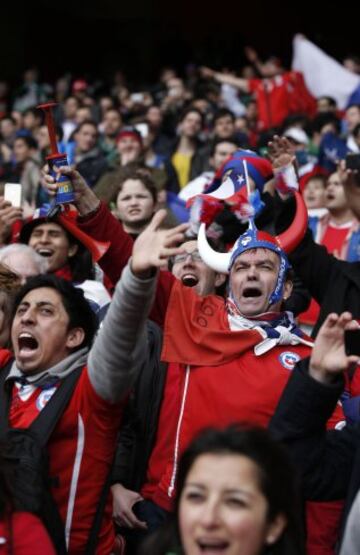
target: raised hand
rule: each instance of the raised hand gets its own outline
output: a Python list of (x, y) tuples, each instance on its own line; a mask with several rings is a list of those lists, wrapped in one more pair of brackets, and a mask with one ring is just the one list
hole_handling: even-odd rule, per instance
[[(71, 181), (75, 194), (75, 198), (79, 198), (88, 188), (88, 187), (84, 179), (80, 174), (80, 173), (73, 169), (69, 166), (64, 166), (60, 168), (54, 168), (56, 175), (64, 175), (68, 176)], [(49, 166), (44, 166), (42, 173), (43, 178), (42, 183), (45, 188), (50, 196), (55, 196), (58, 188), (57, 179), (49, 173)]]
[[(86, 183), (85, 179), (81, 175), (78, 171), (68, 166), (64, 166), (60, 168), (54, 168), (57, 175), (65, 175), (70, 178), (75, 195), (75, 199), (74, 203), (78, 209), (80, 215), (84, 216), (93, 211), (99, 206), (100, 200)], [(58, 185), (55, 177), (50, 174), (48, 166), (45, 166), (42, 172), (42, 185), (51, 197), (56, 195)]]
[(199, 68), (200, 74), (203, 78), (209, 79), (213, 78), (216, 72), (210, 68), (203, 66), (202, 66)]
[(131, 268), (134, 274), (140, 277), (146, 277), (153, 268), (161, 268), (168, 259), (168, 258), (184, 252), (183, 248), (178, 246), (184, 239), (184, 233), (188, 227), (188, 224), (181, 224), (171, 229), (160, 229), (161, 224), (166, 216), (166, 210), (162, 209), (155, 213), (150, 223), (138, 237), (134, 243), (131, 262)]
[(22, 208), (13, 207), (11, 203), (7, 201), (5, 201), (3, 197), (0, 197), (0, 243), (2, 244), (6, 242), (9, 237), (11, 232), (11, 228), (14, 222), (23, 218), (23, 212)]
[(359, 329), (359, 324), (354, 320), (350, 312), (345, 312), (340, 315), (334, 313), (330, 313), (321, 327), (315, 341), (310, 360), (310, 374), (316, 379), (324, 383), (331, 383), (336, 376), (349, 369), (360, 362), (358, 356), (354, 355), (347, 355), (345, 351), (344, 334), (346, 330), (354, 330)]
[(248, 61), (252, 63), (256, 63), (258, 60), (258, 55), (256, 51), (253, 47), (248, 46), (244, 48), (245, 57), (246, 56), (248, 60)]
[(268, 142), (268, 154), (272, 164), (274, 171), (295, 162), (295, 151), (293, 146), (290, 142), (286, 137), (280, 137), (275, 135), (272, 140), (273, 141)]

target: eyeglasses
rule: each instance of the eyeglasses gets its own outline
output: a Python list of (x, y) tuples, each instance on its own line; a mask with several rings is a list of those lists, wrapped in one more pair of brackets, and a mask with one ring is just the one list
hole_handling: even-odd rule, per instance
[(186, 261), (189, 256), (193, 262), (197, 262), (202, 261), (202, 259), (198, 251), (193, 251), (195, 252), (187, 253), (187, 252), (177, 255), (174, 257), (172, 259), (173, 264), (180, 263), (182, 263)]

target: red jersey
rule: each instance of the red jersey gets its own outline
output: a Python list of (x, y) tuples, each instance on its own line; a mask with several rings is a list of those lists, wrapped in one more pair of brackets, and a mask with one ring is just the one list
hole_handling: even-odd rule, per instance
[(326, 228), (320, 244), (326, 247), (327, 251), (331, 254), (338, 258), (342, 258), (341, 254), (345, 243), (348, 239), (349, 231), (353, 225), (353, 221), (352, 221), (342, 226), (334, 226), (330, 221)]
[[(44, 526), (38, 517), (30, 513), (24, 512), (13, 512), (9, 518), (0, 520), (0, 555), (7, 555), (11, 554), (18, 555), (33, 555), (37, 553), (41, 553), (41, 555), (56, 555), (55, 550)], [(10, 546), (12, 540), (12, 550)], [(10, 521), (11, 523), (11, 531), (10, 528)]]
[[(297, 361), (309, 355), (311, 349), (305, 345), (275, 347), (264, 355), (256, 357), (251, 349), (234, 361), (218, 366), (185, 366), (174, 363), (169, 363), (156, 440), (149, 462), (146, 482), (141, 491), (143, 497), (151, 499), (166, 510), (171, 510), (174, 493), (175, 478), (180, 454), (200, 431), (208, 427), (223, 428), (235, 422), (245, 422), (266, 427), (274, 413), (283, 390)], [(332, 427), (345, 419), (339, 406), (328, 424)]]
[[(122, 409), (122, 403), (112, 404), (102, 399), (95, 391), (89, 379), (87, 368), (84, 368), (76, 386), (69, 404), (59, 421), (48, 443), (48, 449), (50, 464), (50, 475), (56, 485), (51, 489), (65, 526), (65, 536), (69, 554), (78, 555), (83, 554), (103, 486), (110, 470), (114, 454)], [(15, 384), (12, 391), (12, 399), (10, 411), (10, 423), (12, 427), (25, 428), (29, 426), (51, 397), (56, 390), (56, 384), (50, 388), (42, 388), (31, 385), (20, 386)], [(111, 552), (114, 541), (114, 533), (112, 519), (111, 497), (109, 497), (99, 536), (97, 555), (107, 555)]]
[(257, 103), (259, 127), (260, 131), (279, 126), (283, 123), (284, 119), (291, 114), (299, 113), (314, 116), (316, 109), (316, 103), (314, 99), (306, 88), (302, 74), (294, 71), (290, 71), (268, 79), (249, 79), (249, 89), (254, 95)]

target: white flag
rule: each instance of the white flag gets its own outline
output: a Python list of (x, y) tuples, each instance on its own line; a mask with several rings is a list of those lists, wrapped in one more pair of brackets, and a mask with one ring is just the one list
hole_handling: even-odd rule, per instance
[(313, 43), (301, 35), (295, 35), (293, 42), (293, 52), (292, 69), (303, 73), (306, 85), (312, 95), (316, 98), (324, 95), (329, 96), (335, 99), (340, 109), (344, 109), (350, 96), (360, 84), (360, 76), (349, 71), (333, 58), (328, 55)]

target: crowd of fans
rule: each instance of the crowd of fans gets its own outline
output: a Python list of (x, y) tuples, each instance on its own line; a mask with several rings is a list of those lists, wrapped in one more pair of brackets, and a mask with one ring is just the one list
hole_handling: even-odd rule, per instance
[[(183, 75), (167, 66), (153, 85), (134, 89), (118, 71), (110, 84), (67, 75), (52, 83), (42, 83), (35, 68), (25, 72), (22, 86), (14, 90), (0, 81), (0, 487), (0, 554), (150, 554), (299, 555), (353, 555), (360, 551), (358, 526), (359, 494), (360, 352), (357, 348), (360, 312), (360, 104), (351, 103), (341, 111), (332, 96), (312, 97), (300, 72), (287, 70), (276, 57), (262, 61), (252, 48), (245, 49), (249, 64), (238, 74), (189, 65)], [(55, 169), (49, 161), (51, 142), (40, 104), (55, 100), (54, 115), (58, 151), (67, 155), (68, 165)], [(68, 178), (74, 191), (74, 202), (51, 214), (60, 176)], [(19, 206), (9, 194), (8, 183), (21, 183), (22, 197)], [(346, 66), (360, 75), (360, 60), (349, 56)], [(347, 335), (354, 337), (352, 351), (344, 349)]]

